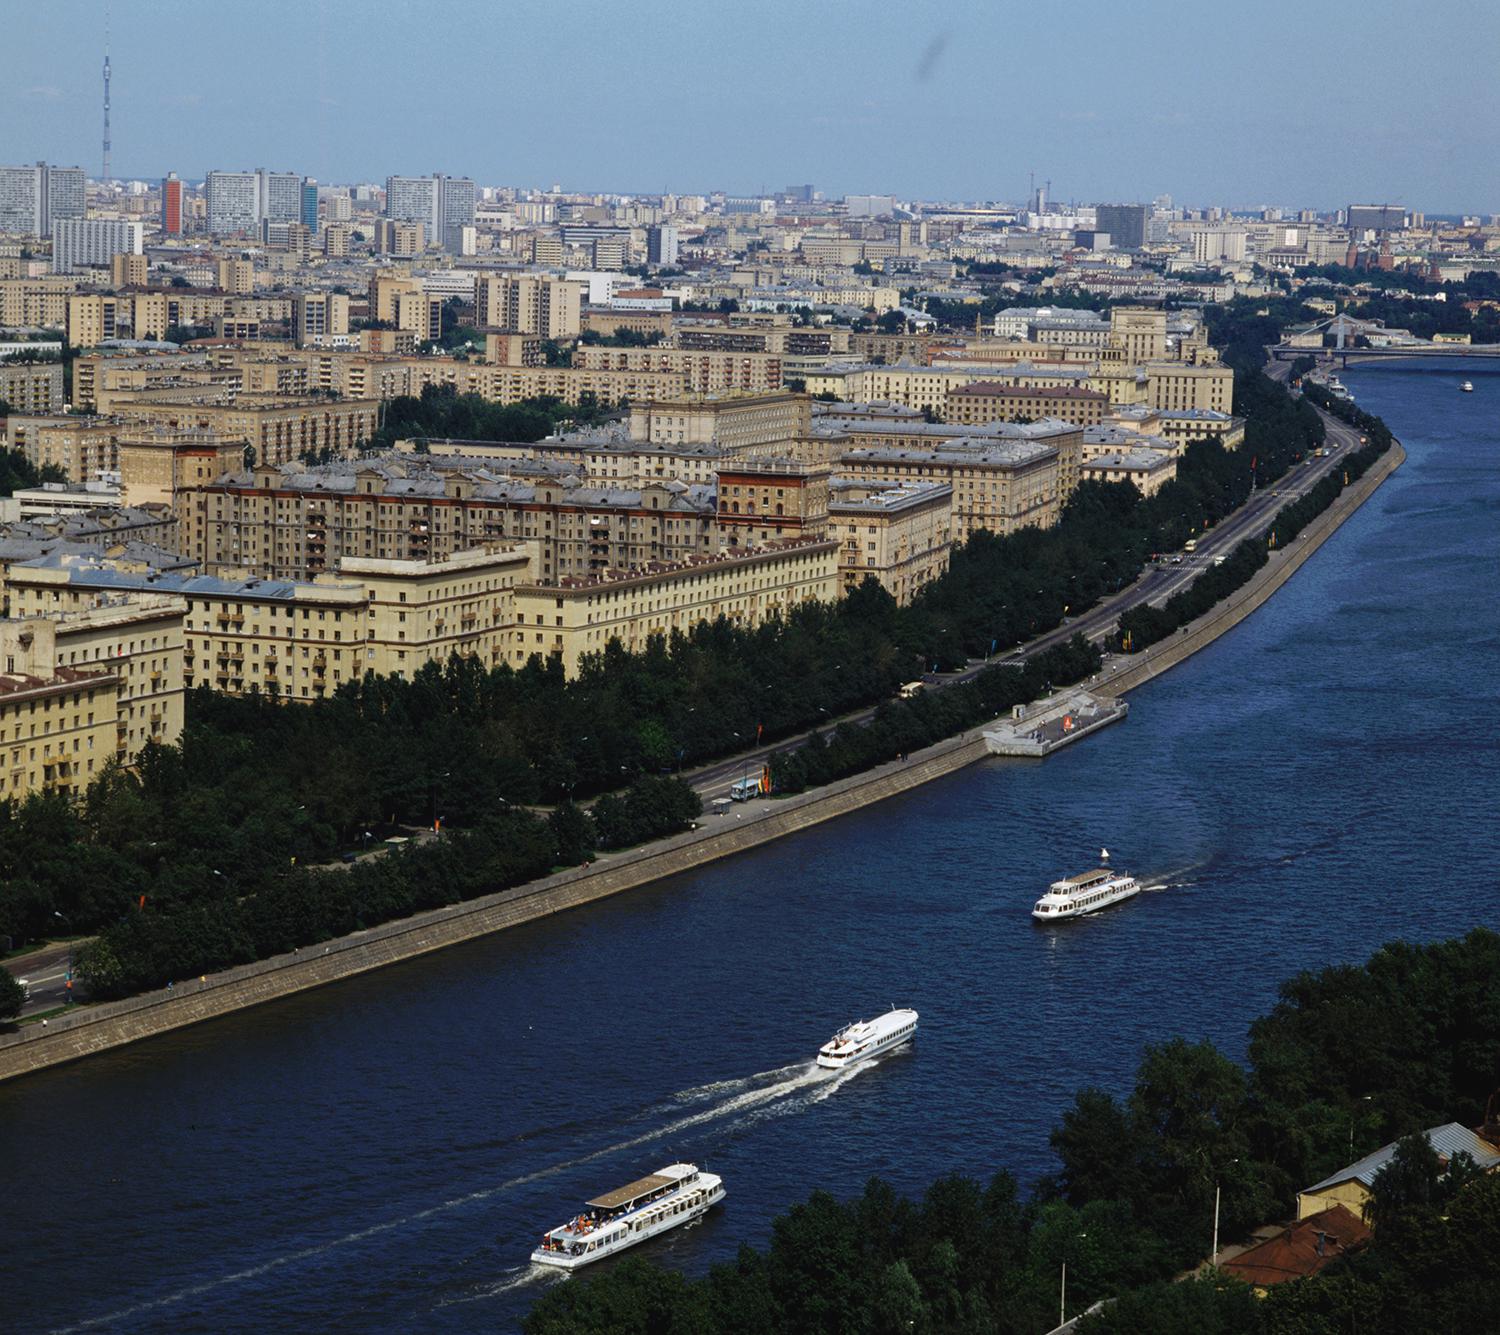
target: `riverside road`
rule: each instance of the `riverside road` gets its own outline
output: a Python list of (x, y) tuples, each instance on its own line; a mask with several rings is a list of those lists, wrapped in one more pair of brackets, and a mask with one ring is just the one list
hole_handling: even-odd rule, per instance
[[(1325, 425), (1327, 455), (1297, 464), (1273, 485), (1256, 490), (1244, 505), (1199, 539), (1194, 553), (1182, 556), (1180, 565), (1167, 561), (1149, 565), (1136, 581), (1086, 612), (1010, 652), (990, 660), (974, 660), (958, 671), (927, 677), (931, 688), (943, 688), (969, 681), (991, 665), (1021, 663), (1027, 656), (1067, 641), (1077, 633), (1097, 643), (1112, 630), (1123, 612), (1145, 603), (1160, 605), (1208, 568), (1217, 556), (1229, 554), (1241, 541), (1267, 532), (1277, 511), (1303, 496), (1336, 468), (1360, 443), (1360, 432), (1321, 412)], [(688, 776), (705, 801), (725, 796), (738, 780), (759, 770), (774, 754), (805, 745), (805, 733), (693, 771)], [(829, 725), (867, 722), (876, 714), (875, 706), (829, 720)]]

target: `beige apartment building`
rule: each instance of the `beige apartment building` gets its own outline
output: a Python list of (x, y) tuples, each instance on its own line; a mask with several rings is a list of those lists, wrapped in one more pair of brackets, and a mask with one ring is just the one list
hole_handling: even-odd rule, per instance
[(1167, 316), (1165, 311), (1157, 308), (1115, 306), (1110, 309), (1109, 345), (1127, 362), (1137, 364), (1164, 359), (1167, 355)]
[(992, 443), (932, 450), (881, 448), (855, 449), (842, 454), (837, 465), (842, 478), (903, 483), (938, 482), (952, 489), (953, 541), (965, 542), (979, 529), (1003, 535), (1031, 526), (1048, 528), (1057, 522), (1065, 496), (1059, 478), (1059, 452), (1057, 446), (1028, 442)]
[(1084, 479), (1106, 482), (1129, 482), (1148, 498), (1177, 476), (1177, 457), (1172, 454), (1145, 448), (1135, 450), (1111, 452), (1095, 456), (1083, 465)]
[(14, 328), (66, 328), (69, 295), (78, 291), (79, 279), (66, 275), (45, 275), (36, 277), (0, 279), (0, 324)]
[(378, 219), (375, 224), (373, 238), (374, 249), (377, 253), (386, 254), (399, 258), (410, 258), (421, 254), (425, 248), (425, 229), (423, 223), (386, 219)]
[(582, 330), (581, 316), (583, 283), (544, 275), (519, 274), (480, 277), (475, 284), (475, 316), (478, 327), (535, 335), (546, 339), (563, 340), (578, 338)]
[(582, 345), (574, 351), (573, 366), (589, 370), (669, 373), (681, 376), (687, 391), (698, 394), (761, 393), (781, 389), (783, 382), (783, 360), (780, 354), (764, 353), (705, 351), (665, 347), (627, 348)]
[(267, 578), (305, 580), (338, 566), (343, 559), (435, 560), (491, 542), (536, 543), (538, 557), (531, 577), (541, 582), (709, 552), (720, 544), (711, 497), (675, 481), (630, 488), (586, 486), (555, 478), (534, 483), (491, 478), (479, 467), (437, 470), (429, 460), (421, 464), (385, 460), (343, 470), (311, 473), (265, 466), (180, 491), (178, 505), (182, 547), (210, 575), (249, 569)]
[(100, 474), (118, 470), (118, 445), (122, 424), (118, 419), (65, 414), (53, 416), (13, 417), (9, 420), (8, 433), (11, 447), (22, 450), (30, 464), (39, 469), (51, 465), (61, 470), (70, 482), (81, 483), (97, 479)]
[(117, 753), (115, 732), (116, 676), (109, 671), (85, 671), (57, 664), (51, 622), (0, 622), (0, 652), (6, 668), (0, 675), (0, 797), (17, 801), (39, 791), (80, 794)]
[(1175, 362), (1151, 362), (1144, 366), (1147, 383), (1147, 404), (1153, 408), (1169, 411), (1207, 411), (1228, 415), (1232, 410), (1234, 374), (1229, 367), (1221, 365), (1197, 365)]
[(808, 437), (811, 427), (811, 401), (808, 395), (782, 391), (764, 394), (697, 394), (631, 404), (630, 432), (632, 439), (655, 444), (713, 444), (730, 454), (761, 445), (780, 444)]
[(110, 283), (113, 288), (143, 287), (147, 284), (149, 263), (148, 257), (143, 254), (122, 253), (111, 256), (110, 269)]
[[(529, 576), (531, 553), (525, 546), (495, 545), (439, 560), (350, 561), (347, 567), (313, 581), (289, 582), (151, 573), (102, 558), (71, 556), (18, 565), (12, 571), (15, 595), (25, 606), (77, 609), (62, 616), (107, 610), (122, 598), (154, 597), (177, 604), (179, 689), (205, 686), (230, 694), (262, 693), (295, 702), (321, 698), (366, 674), (411, 676), (428, 662), (445, 662), (452, 654), (473, 655), (491, 667), (508, 660), (515, 622), (515, 587)], [(150, 696), (130, 697), (149, 728), (156, 705)]]
[(254, 292), (256, 281), (253, 261), (235, 258), (224, 258), (217, 261), (216, 287), (219, 291), (234, 295), (249, 295)]
[(244, 441), (253, 449), (256, 462), (277, 465), (291, 462), (313, 452), (327, 449), (338, 455), (352, 452), (372, 436), (379, 423), (380, 403), (373, 399), (261, 396), (240, 394), (231, 403), (146, 401), (113, 405), (115, 417), (146, 427), (195, 428), (209, 431), (223, 439)]
[(832, 482), (828, 512), (827, 535), (839, 545), (839, 579), (846, 594), (873, 576), (900, 605), (907, 605), (919, 590), (948, 569), (953, 539), (953, 493), (951, 485), (935, 482), (896, 483), (866, 479), (837, 478)]
[(533, 654), (559, 659), (568, 677), (576, 676), (585, 657), (602, 652), (613, 639), (633, 653), (644, 650), (651, 636), (690, 631), (697, 623), (722, 619), (748, 629), (808, 601), (833, 602), (839, 595), (837, 543), (805, 536), (733, 553), (718, 553), (636, 570), (563, 580), (559, 585), (526, 585), (516, 590), (517, 626), (511, 661), (519, 666)]
[(147, 592), (113, 592), (103, 589), (84, 595), (70, 587), (56, 556), (14, 566), (8, 588), (14, 617), (27, 625), (49, 625), (54, 642), (56, 664), (73, 670), (106, 672), (116, 679), (111, 749), (98, 758), (102, 760), (112, 753), (129, 765), (147, 743), (174, 744), (180, 739), (184, 721), (184, 629), (188, 603), (176, 596)]
[(64, 386), (63, 369), (60, 362), (42, 363), (23, 363), (11, 360), (0, 360), (0, 400), (7, 404), (12, 414), (45, 414), (62, 413), (64, 406)]
[(718, 474), (718, 527), (730, 546), (755, 546), (791, 536), (822, 532), (827, 524), (831, 470), (827, 465), (807, 463), (794, 457), (739, 457), (721, 464)]
[(294, 344), (299, 347), (306, 346), (325, 336), (348, 335), (350, 299), (346, 294), (329, 291), (307, 291), (298, 293), (293, 299), (292, 331)]
[(981, 381), (972, 384), (956, 387), (949, 391), (944, 421), (963, 424), (979, 424), (994, 421), (1005, 421), (1055, 419), (1082, 426), (1098, 425), (1111, 405), (1104, 394), (1082, 387), (1015, 387)]
[(117, 336), (118, 301), (113, 295), (76, 293), (66, 297), (65, 338), (70, 347), (89, 347)]

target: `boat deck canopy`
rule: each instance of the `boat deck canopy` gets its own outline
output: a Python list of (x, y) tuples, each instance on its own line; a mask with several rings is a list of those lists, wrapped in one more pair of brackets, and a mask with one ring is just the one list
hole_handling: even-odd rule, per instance
[(677, 1179), (659, 1174), (653, 1174), (586, 1202), (588, 1206), (600, 1209), (613, 1210), (626, 1206), (636, 1199), (673, 1186), (677, 1184)]

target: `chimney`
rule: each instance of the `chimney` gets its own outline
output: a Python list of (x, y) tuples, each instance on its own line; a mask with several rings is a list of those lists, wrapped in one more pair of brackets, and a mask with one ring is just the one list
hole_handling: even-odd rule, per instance
[(1316, 1230), (1316, 1254), (1320, 1257), (1325, 1256), (1325, 1246), (1327, 1238), (1327, 1234), (1322, 1230)]

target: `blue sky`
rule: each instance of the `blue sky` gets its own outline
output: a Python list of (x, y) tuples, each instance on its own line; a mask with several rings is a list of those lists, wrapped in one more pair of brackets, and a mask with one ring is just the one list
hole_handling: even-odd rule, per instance
[[(1147, 199), (1164, 192), (1187, 204), (1322, 206), (1387, 200), (1430, 211), (1500, 211), (1494, 83), (1500, 63), (1500, 7), (1491, 0), (1263, 0), (1255, 4), (1145, 0), (942, 1), (806, 0), (423, 3), (412, 0), (257, 0), (240, 5), (115, 0), (112, 9), (114, 175), (141, 176), (266, 166), (342, 182), (443, 169), (489, 184), (623, 191), (757, 191), (809, 180), (828, 193), (877, 192), (936, 199), (1023, 199), (1031, 169), (1063, 200)], [(8, 0), (0, 9), (0, 163), (45, 159), (100, 171), (103, 0)]]

